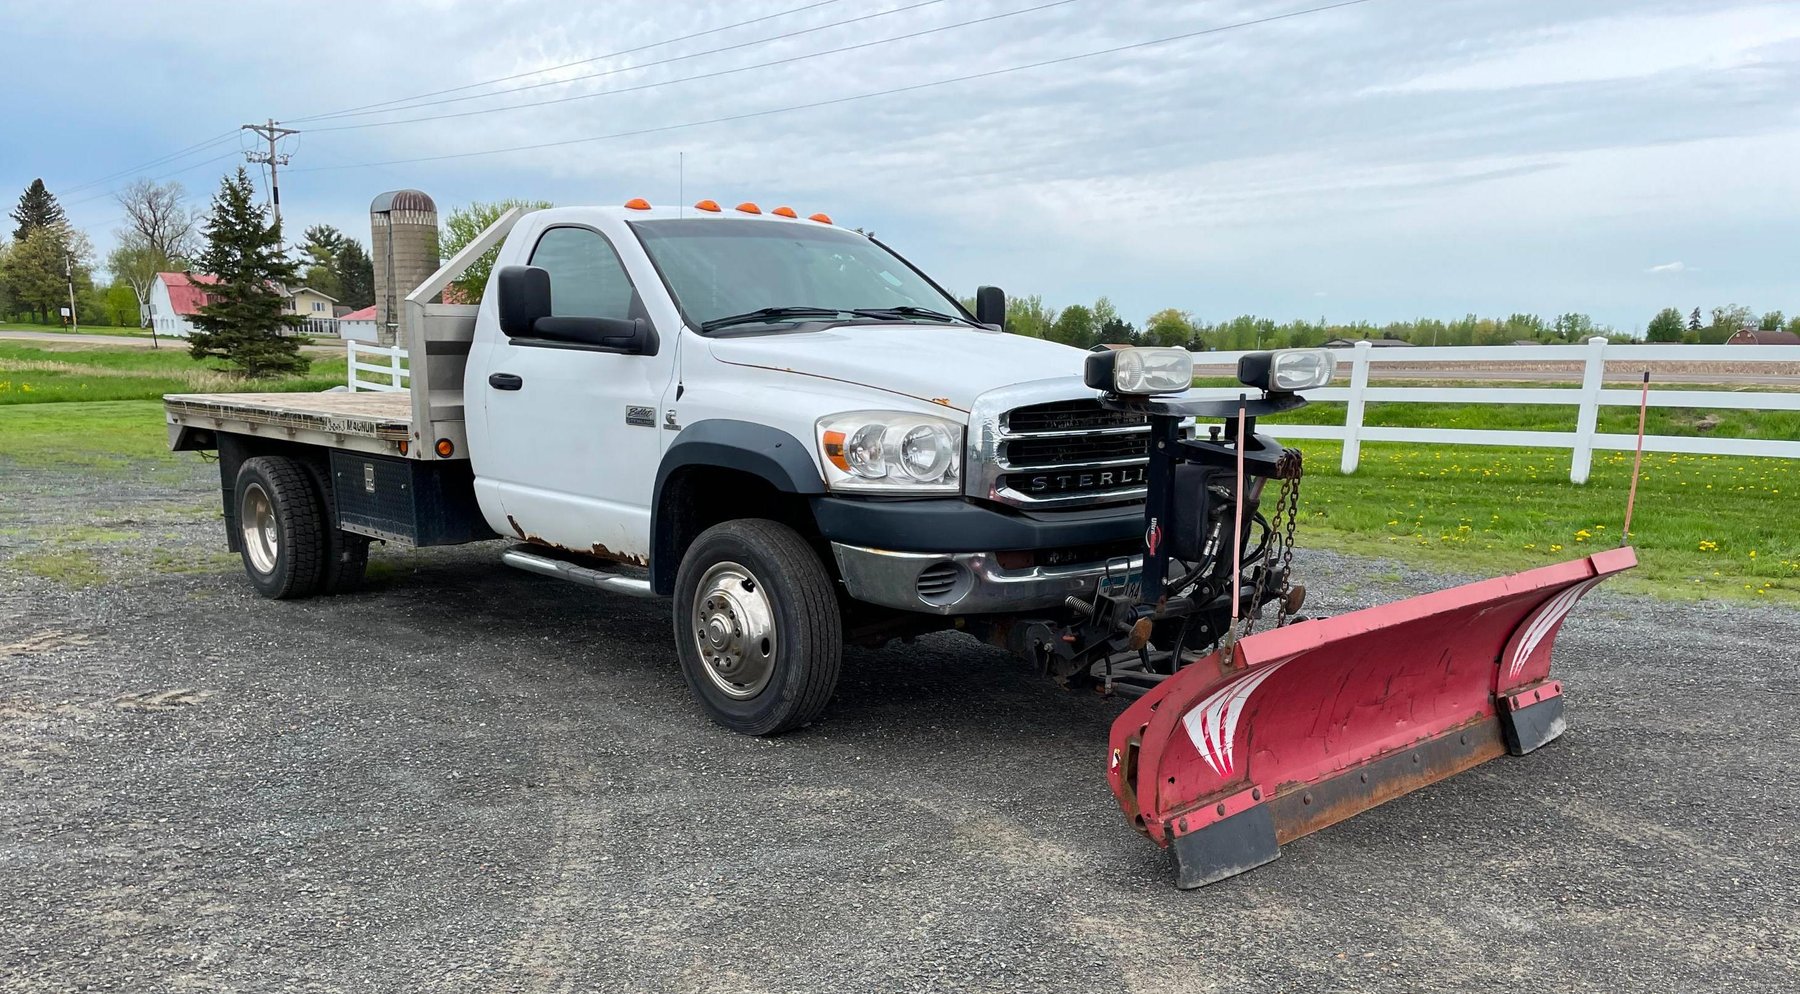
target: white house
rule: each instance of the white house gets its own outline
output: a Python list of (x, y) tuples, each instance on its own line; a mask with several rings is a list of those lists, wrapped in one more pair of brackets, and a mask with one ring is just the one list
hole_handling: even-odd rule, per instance
[(340, 335), (343, 339), (374, 343), (379, 341), (376, 320), (377, 309), (374, 305), (366, 308), (348, 313), (338, 318), (337, 326)]

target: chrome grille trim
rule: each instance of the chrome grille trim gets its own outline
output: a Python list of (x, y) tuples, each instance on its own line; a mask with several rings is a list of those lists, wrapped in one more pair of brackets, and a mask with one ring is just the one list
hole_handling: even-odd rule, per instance
[(1039, 439), (1071, 438), (1149, 433), (1148, 425), (1107, 425), (1084, 429), (1014, 432), (1009, 425), (1009, 415), (1016, 409), (1060, 402), (1096, 402), (1101, 394), (1087, 387), (1075, 376), (1026, 382), (1000, 388), (978, 396), (971, 408), (965, 455), (965, 493), (971, 497), (1029, 509), (1057, 509), (1140, 500), (1146, 490), (1141, 484), (1067, 495), (1035, 496), (1006, 485), (1006, 474), (1028, 471), (1060, 472), (1093, 470), (1104, 471), (1146, 465), (1147, 458), (1111, 458), (1082, 462), (1024, 466), (1011, 465), (1005, 457), (1005, 442), (1016, 438)]

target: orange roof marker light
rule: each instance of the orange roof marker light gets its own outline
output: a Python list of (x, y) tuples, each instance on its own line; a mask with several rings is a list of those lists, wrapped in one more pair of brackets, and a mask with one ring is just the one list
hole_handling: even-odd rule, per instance
[(750, 214), (762, 214), (761, 210), (755, 203), (749, 202), (740, 203), (736, 208), (738, 211)]
[(809, 215), (809, 219), (816, 222), (829, 225), (833, 223), (831, 218), (825, 214), (820, 212)]
[(721, 209), (717, 202), (709, 199), (704, 199), (699, 201), (694, 205), (695, 209), (712, 212), (719, 212)]
[(652, 209), (650, 203), (645, 199), (640, 197), (628, 200), (623, 206), (627, 209), (638, 210), (648, 210)]
[(778, 206), (772, 210), (771, 214), (789, 218), (797, 218), (797, 214), (795, 210), (788, 206)]

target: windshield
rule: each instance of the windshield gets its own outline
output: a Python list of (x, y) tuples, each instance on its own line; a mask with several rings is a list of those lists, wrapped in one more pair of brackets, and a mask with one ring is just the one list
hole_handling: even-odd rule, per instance
[(633, 227), (689, 322), (696, 326), (769, 308), (790, 309), (789, 315), (770, 314), (763, 323), (784, 320), (822, 320), (830, 316), (804, 313), (807, 307), (840, 311), (920, 307), (962, 319), (960, 306), (894, 255), (861, 235), (824, 226), (725, 219), (698, 218), (633, 222)]

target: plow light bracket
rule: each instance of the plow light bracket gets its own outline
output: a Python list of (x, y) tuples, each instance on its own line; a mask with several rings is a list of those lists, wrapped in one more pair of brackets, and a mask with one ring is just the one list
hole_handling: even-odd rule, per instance
[(1255, 353), (1241, 357), (1238, 364), (1238, 378), (1243, 384), (1271, 393), (1291, 393), (1327, 385), (1335, 372), (1336, 357), (1327, 349), (1292, 349)]
[(1193, 356), (1183, 347), (1124, 347), (1093, 352), (1087, 356), (1084, 368), (1084, 383), (1090, 388), (1128, 396), (1143, 396), (1184, 392), (1193, 385)]

